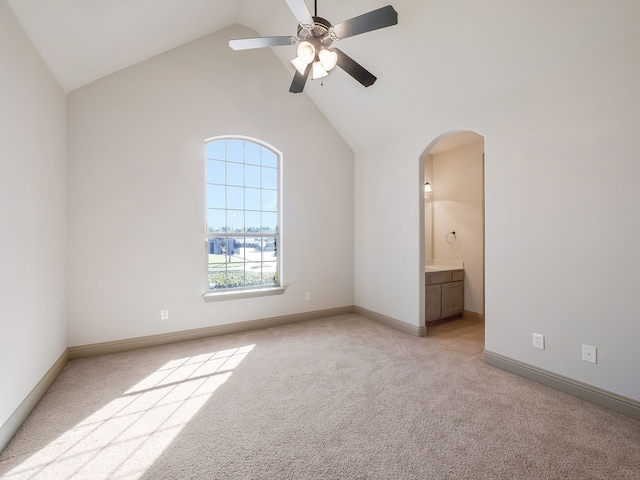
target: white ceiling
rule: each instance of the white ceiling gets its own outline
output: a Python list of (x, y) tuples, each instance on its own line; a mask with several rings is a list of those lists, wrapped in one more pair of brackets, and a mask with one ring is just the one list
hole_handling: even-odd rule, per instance
[(67, 92), (112, 73), (225, 27), (235, 22), (243, 3), (232, 0), (70, 0), (7, 0), (25, 29), (56, 77)]
[[(371, 0), (318, 0), (318, 14), (335, 23), (391, 3), (399, 14), (399, 25), (343, 40), (339, 47), (378, 77), (376, 84), (366, 90), (338, 68), (325, 79), (323, 87), (319, 82), (308, 82), (305, 91), (354, 150), (399, 134), (425, 116), (437, 116), (519, 82), (613, 38), (640, 29), (640, 0)], [(69, 91), (234, 23), (240, 23), (263, 35), (296, 35), (296, 21), (283, 0), (6, 0), (64, 89)], [(293, 75), (289, 59), (295, 57), (293, 47), (278, 47), (271, 49)], [(313, 14), (313, 1), (306, 1)]]

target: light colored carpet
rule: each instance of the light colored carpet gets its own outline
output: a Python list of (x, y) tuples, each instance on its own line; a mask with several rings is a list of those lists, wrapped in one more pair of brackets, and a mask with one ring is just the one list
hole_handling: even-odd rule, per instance
[(440, 344), (405, 334), (355, 315), (349, 315), (70, 362), (0, 457), (0, 478), (15, 479), (399, 479), (640, 479), (640, 422), (486, 365), (477, 358)]

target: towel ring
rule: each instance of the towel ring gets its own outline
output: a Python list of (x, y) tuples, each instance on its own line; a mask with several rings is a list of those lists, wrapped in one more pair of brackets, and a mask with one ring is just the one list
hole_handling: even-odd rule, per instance
[(445, 238), (445, 239), (448, 244), (453, 244), (455, 243), (457, 238), (456, 235), (455, 231), (452, 231), (448, 233), (447, 234)]

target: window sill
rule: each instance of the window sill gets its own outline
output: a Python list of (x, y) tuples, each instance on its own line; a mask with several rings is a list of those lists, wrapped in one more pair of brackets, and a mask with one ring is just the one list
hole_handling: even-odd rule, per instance
[(222, 292), (208, 292), (202, 295), (203, 299), (206, 303), (229, 300), (244, 299), (249, 298), (278, 295), (282, 295), (285, 291), (287, 287), (268, 287), (270, 288), (265, 288), (250, 290), (246, 290)]

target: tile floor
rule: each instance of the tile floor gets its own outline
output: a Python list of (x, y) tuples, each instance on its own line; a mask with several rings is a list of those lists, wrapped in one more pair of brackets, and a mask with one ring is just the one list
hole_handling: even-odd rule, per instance
[(464, 353), (482, 360), (485, 342), (485, 324), (475, 319), (469, 319), (462, 317), (427, 324), (427, 340), (432, 343), (440, 344)]

